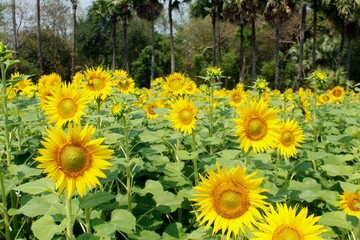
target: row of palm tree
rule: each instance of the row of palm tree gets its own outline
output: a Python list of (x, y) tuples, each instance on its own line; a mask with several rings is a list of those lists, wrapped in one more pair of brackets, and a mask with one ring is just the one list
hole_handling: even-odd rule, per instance
[[(307, 12), (311, 6), (313, 13), (313, 26), (312, 71), (316, 68), (317, 15), (320, 6), (329, 18), (333, 19), (341, 32), (341, 43), (336, 61), (336, 70), (340, 67), (346, 36), (348, 40), (348, 53), (345, 70), (349, 71), (350, 63), (351, 45), (355, 30), (359, 27), (360, 3), (356, 0), (322, 0), (320, 4), (319, 0), (192, 0), (167, 0), (171, 56), (170, 67), (172, 73), (176, 71), (174, 44), (173, 20), (172, 13), (174, 9), (179, 9), (182, 3), (190, 3), (190, 17), (202, 17), (211, 16), (213, 31), (213, 65), (221, 68), (221, 51), (220, 20), (228, 20), (240, 27), (240, 41), (239, 82), (244, 82), (244, 28), (251, 25), (251, 59), (251, 77), (254, 82), (256, 78), (256, 24), (260, 14), (273, 27), (275, 34), (275, 76), (274, 87), (279, 88), (280, 55), (280, 32), (284, 23), (296, 12), (301, 12), (301, 22), (299, 46), (298, 68), (295, 88), (301, 87), (304, 71), (302, 67), (305, 35), (306, 17)], [(116, 48), (117, 44), (116, 33), (116, 26), (120, 20), (122, 25), (124, 46), (123, 50), (125, 69), (130, 75), (128, 55), (127, 26), (134, 13), (139, 17), (151, 22), (152, 30), (152, 53), (150, 82), (155, 78), (155, 54), (154, 23), (164, 8), (160, 0), (94, 0), (92, 9), (93, 14), (105, 15), (110, 17), (112, 26), (112, 39), (113, 43), (112, 69), (116, 69)], [(71, 75), (75, 75), (76, 43), (76, 12), (78, 5), (78, 0), (70, 0), (72, 7), (72, 50)], [(41, 1), (37, 0), (37, 21), (38, 49), (40, 72), (43, 73), (41, 37), (40, 8)], [(16, 0), (12, 0), (12, 7), (15, 51), (17, 51), (16, 25), (15, 10)]]

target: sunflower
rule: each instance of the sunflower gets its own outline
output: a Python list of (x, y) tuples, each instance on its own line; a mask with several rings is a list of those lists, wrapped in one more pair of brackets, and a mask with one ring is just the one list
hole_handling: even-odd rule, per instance
[(241, 87), (239, 88), (235, 88), (232, 90), (228, 92), (230, 98), (231, 98), (229, 102), (230, 105), (235, 107), (242, 103), (244, 103), (246, 99), (246, 92)]
[(205, 224), (208, 229), (213, 223), (213, 229), (212, 233), (214, 234), (221, 230), (223, 236), (227, 229), (226, 239), (230, 239), (231, 234), (235, 238), (240, 234), (245, 233), (245, 228), (252, 230), (256, 220), (262, 218), (259, 209), (266, 210), (267, 208), (265, 200), (266, 196), (260, 194), (266, 190), (258, 187), (262, 184), (262, 178), (254, 178), (256, 172), (246, 175), (247, 168), (242, 169), (238, 166), (227, 171), (226, 168), (221, 169), (217, 163), (217, 172), (207, 169), (208, 178), (200, 176), (201, 181), (199, 185), (193, 188), (196, 192), (190, 200), (195, 201), (194, 205), (198, 208), (194, 211), (199, 213), (196, 219), (200, 226)]
[(268, 103), (261, 99), (257, 102), (256, 100), (249, 101), (246, 105), (237, 108), (237, 113), (240, 118), (234, 120), (236, 125), (236, 129), (235, 136), (239, 136), (240, 146), (247, 153), (251, 146), (255, 153), (264, 151), (265, 150), (269, 150), (276, 147), (280, 134), (280, 127), (279, 123), (280, 121), (277, 116), (277, 110), (272, 108), (268, 108)]
[(291, 88), (287, 88), (289, 89), (286, 89), (282, 96), (282, 99), (286, 102), (293, 101), (294, 99), (294, 94), (292, 89)]
[(103, 178), (107, 177), (102, 171), (110, 168), (111, 164), (107, 160), (112, 158), (112, 151), (106, 146), (100, 145), (104, 140), (103, 138), (91, 140), (95, 132), (95, 128), (87, 125), (81, 130), (79, 126), (73, 127), (70, 125), (67, 133), (60, 127), (51, 127), (46, 130), (46, 134), (45, 141), (40, 141), (45, 148), (39, 149), (40, 156), (34, 159), (40, 163), (36, 168), (43, 168), (48, 177), (56, 182), (56, 187), (59, 195), (66, 189), (69, 200), (76, 189), (82, 198), (86, 194), (86, 187), (90, 190), (97, 185), (101, 185), (97, 177)]
[(324, 83), (325, 83), (327, 79), (327, 75), (325, 74), (326, 73), (320, 70), (316, 70), (313, 74), (314, 78), (317, 82)]
[(258, 78), (255, 82), (255, 86), (254, 86), (256, 90), (260, 93), (262, 93), (267, 90), (267, 88), (269, 83), (265, 80), (267, 79), (262, 78)]
[(196, 126), (196, 114), (197, 110), (195, 107), (193, 102), (186, 97), (181, 97), (176, 100), (173, 101), (169, 101), (169, 107), (171, 108), (169, 118), (172, 123), (173, 123), (173, 127), (175, 130), (179, 130), (184, 133), (187, 134), (192, 134), (192, 133)]
[(341, 196), (340, 194), (340, 199), (338, 203), (338, 206), (345, 214), (353, 216), (360, 218), (360, 207), (359, 209), (360, 201), (360, 192), (352, 193), (348, 192), (344, 192)]
[(166, 77), (166, 81), (163, 85), (163, 89), (164, 91), (172, 93), (174, 95), (184, 94), (186, 90), (187, 86), (187, 81), (184, 75), (180, 73), (176, 72)]
[(338, 86), (334, 87), (334, 88), (330, 90), (330, 92), (333, 97), (333, 101), (336, 103), (341, 103), (344, 99), (345, 95), (345, 91), (343, 87), (339, 86)]
[(47, 106), (44, 113), (48, 115), (48, 123), (54, 123), (58, 126), (62, 126), (68, 122), (74, 122), (75, 124), (79, 124), (81, 116), (85, 114), (84, 110), (85, 111), (88, 103), (92, 100), (87, 93), (83, 90), (78, 89), (71, 84), (67, 85), (64, 84), (63, 86), (59, 86), (55, 88), (52, 92), (51, 96), (47, 97), (46, 104)]
[(281, 125), (281, 129), (279, 141), (278, 148), (279, 153), (287, 158), (293, 157), (295, 156), (297, 151), (295, 147), (301, 147), (300, 143), (304, 142), (304, 135), (303, 131), (298, 125), (298, 123), (293, 120), (287, 120), (286, 122), (282, 122)]
[(327, 231), (323, 226), (316, 223), (320, 217), (314, 217), (314, 215), (307, 216), (308, 214), (308, 210), (306, 207), (300, 210), (297, 215), (298, 205), (293, 208), (289, 207), (285, 204), (276, 203), (277, 212), (272, 205), (269, 210), (264, 217), (264, 222), (258, 223), (258, 227), (261, 232), (252, 232), (256, 237), (250, 239), (255, 240), (319, 240), (323, 239), (319, 235)]
[(108, 95), (110, 95), (112, 88), (114, 85), (112, 78), (112, 77), (109, 72), (108, 72), (104, 70), (100, 66), (95, 69), (94, 68), (88, 69), (85, 72), (85, 87), (93, 97), (94, 99), (98, 99), (105, 100)]
[(334, 101), (334, 98), (332, 94), (330, 93), (324, 93), (320, 95), (317, 98), (316, 104), (319, 105), (323, 104), (324, 103), (330, 103)]
[(306, 122), (310, 122), (311, 120), (311, 111), (309, 109), (310, 103), (307, 98), (307, 93), (302, 89), (304, 88), (300, 88), (298, 92), (299, 100), (300, 110), (301, 108), (302, 113), (304, 116)]
[(148, 119), (152, 119), (153, 120), (157, 118), (158, 116), (158, 114), (153, 110), (156, 108), (163, 108), (164, 106), (163, 102), (159, 100), (155, 100), (157, 101), (153, 101), (145, 105), (143, 108), (146, 112), (146, 115)]
[(117, 119), (121, 118), (124, 114), (126, 110), (126, 107), (124, 102), (117, 102), (115, 103), (114, 103), (111, 109), (111, 112), (113, 116)]
[(39, 105), (44, 111), (46, 109), (47, 105), (46, 101), (48, 96), (51, 96), (51, 91), (54, 87), (63, 85), (62, 84), (62, 81), (61, 76), (55, 73), (51, 73), (53, 74), (46, 75), (42, 75), (39, 80), (37, 85), (38, 87), (38, 91), (36, 94), (36, 98), (37, 96), (40, 100)]
[(84, 76), (83, 72), (79, 71), (80, 72), (76, 72), (74, 76), (73, 75), (72, 84), (75, 86), (80, 86), (83, 82), (85, 78), (85, 74)]
[[(30, 79), (26, 78), (17, 82), (13, 87), (14, 88), (9, 88), (8, 95), (8, 99), (12, 99), (13, 98), (17, 96), (15, 95), (25, 96), (29, 98), (30, 98), (34, 96), (36, 90), (36, 86), (34, 85)], [(11, 73), (10, 80), (12, 80), (19, 77), (24, 77), (25, 75), (18, 72), (16, 72), (12, 74)]]
[(196, 82), (195, 82), (192, 80), (188, 79), (187, 82), (187, 84), (185, 89), (185, 93), (190, 95), (193, 94), (198, 94), (202, 92), (197, 88), (197, 86)]
[(113, 72), (114, 80), (116, 83), (119, 91), (123, 94), (129, 94), (134, 92), (135, 90), (135, 81), (131, 78), (129, 78), (127, 72), (123, 70), (116, 70)]

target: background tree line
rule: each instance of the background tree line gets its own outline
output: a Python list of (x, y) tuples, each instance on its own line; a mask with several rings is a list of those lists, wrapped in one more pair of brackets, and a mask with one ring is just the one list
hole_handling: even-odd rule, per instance
[(42, 74), (57, 72), (67, 81), (75, 72), (93, 66), (102, 65), (111, 69), (124, 69), (134, 78), (139, 87), (148, 86), (154, 78), (167, 75), (176, 71), (184, 73), (200, 84), (202, 80), (198, 76), (204, 75), (206, 68), (211, 65), (221, 67), (224, 74), (224, 86), (230, 88), (240, 82), (250, 85), (257, 77), (263, 77), (269, 81), (274, 88), (281, 89), (289, 87), (298, 88), (306, 83), (306, 77), (317, 68), (326, 69), (332, 74), (333, 81), (340, 83), (347, 79), (360, 83), (360, 53), (359, 27), (360, 23), (360, 0), (191, 0), (95, 0), (85, 12), (78, 8), (78, 0), (1, 0), (0, 5), (0, 39), (16, 51), (20, 64), (16, 67), (21, 73), (34, 74), (34, 81)]

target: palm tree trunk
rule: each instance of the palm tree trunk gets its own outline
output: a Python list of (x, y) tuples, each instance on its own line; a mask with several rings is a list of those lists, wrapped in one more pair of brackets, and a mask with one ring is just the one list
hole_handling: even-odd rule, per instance
[[(12, 5), (11, 3), (12, 11), (12, 21), (13, 29), (14, 51), (13, 55), (14, 59), (17, 59), (18, 57), (18, 44), (17, 31), (16, 14), (16, 1), (14, 0), (12, 0)], [(18, 66), (19, 65), (15, 64), (15, 71), (18, 71)]]
[(216, 14), (214, 13), (212, 17), (212, 25), (213, 41), (213, 66), (216, 66), (216, 51), (217, 47), (215, 46), (217, 46), (216, 33)]
[(314, 71), (316, 68), (316, 55), (317, 33), (317, 0), (313, 0), (313, 9), (314, 13), (313, 18), (313, 38), (312, 55), (312, 70)]
[(44, 72), (43, 60), (42, 49), (42, 45), (41, 28), (41, 13), (40, 4), (40, 0), (37, 0), (37, 28), (38, 46), (38, 58), (40, 70), (40, 74), (41, 76)]
[(305, 35), (304, 37), (305, 32), (306, 16), (306, 4), (304, 4), (302, 8), (301, 21), (300, 39), (299, 54), (299, 60), (298, 64), (297, 77), (295, 86), (295, 90), (298, 90), (302, 83), (302, 79), (303, 63), (304, 44)]
[(244, 77), (243, 75), (244, 71), (243, 67), (244, 69), (244, 24), (241, 24), (240, 27), (240, 65), (239, 82), (240, 83), (244, 83)]
[(254, 83), (256, 80), (256, 36), (255, 21), (255, 17), (252, 22), (252, 34), (251, 38), (252, 42), (252, 82)]
[(276, 24), (275, 35), (275, 56), (276, 60), (275, 73), (275, 77), (274, 88), (277, 89), (278, 89), (279, 85), (279, 64), (280, 66), (279, 53), (280, 50), (279, 45), (279, 37), (280, 25), (278, 24)]
[(71, 79), (74, 77), (75, 73), (75, 65), (76, 47), (76, 16), (77, 4), (77, 0), (72, 0), (71, 3), (72, 1), (73, 19), (73, 27), (72, 42), (71, 65)]
[(128, 47), (127, 30), (127, 19), (126, 15), (123, 19), (123, 33), (124, 49), (125, 66), (126, 72), (130, 75), (129, 59), (128, 52)]
[(169, 22), (170, 40), (171, 58), (171, 73), (174, 73), (175, 71), (175, 61), (174, 44), (173, 27), (172, 10), (172, 0), (168, 0), (169, 5), (168, 6), (168, 14)]
[(218, 58), (218, 67), (221, 68), (221, 49), (220, 44), (221, 44), (220, 21), (220, 16), (219, 1), (216, 1), (216, 25), (217, 41)]
[(149, 84), (150, 87), (152, 82), (153, 82), (155, 73), (155, 32), (154, 25), (154, 21), (155, 20), (151, 21), (151, 28), (152, 44), (152, 49), (151, 66), (150, 86)]
[(111, 15), (112, 31), (112, 71), (115, 71), (116, 67), (116, 51), (117, 45), (116, 30), (116, 26), (117, 20), (115, 15)]
[(339, 68), (340, 68), (342, 57), (345, 41), (345, 37), (346, 27), (345, 21), (344, 21), (341, 34), (341, 41), (340, 46), (336, 60), (335, 67), (335, 71), (336, 73)]
[(351, 60), (352, 46), (352, 42), (353, 44), (352, 38), (348, 37), (348, 45), (347, 50), (346, 65), (346, 71), (348, 79), (350, 76), (350, 72)]

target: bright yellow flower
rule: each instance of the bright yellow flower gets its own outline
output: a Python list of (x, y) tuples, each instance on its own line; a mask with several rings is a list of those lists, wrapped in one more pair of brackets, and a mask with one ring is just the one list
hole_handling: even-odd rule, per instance
[(334, 98), (332, 94), (328, 92), (329, 93), (324, 93), (318, 96), (317, 99), (316, 104), (319, 105), (323, 104), (324, 103), (330, 103), (334, 102)]
[(259, 92), (263, 92), (266, 91), (268, 84), (268, 82), (263, 78), (258, 78), (255, 82), (255, 90), (256, 88)]
[(343, 102), (345, 96), (345, 92), (344, 88), (340, 86), (338, 86), (334, 87), (334, 88), (330, 90), (330, 94), (331, 93), (333, 97), (333, 101), (336, 103), (340, 103)]
[(187, 82), (186, 86), (185, 93), (190, 95), (193, 94), (198, 94), (202, 92), (197, 88), (197, 87), (196, 83), (193, 81), (188, 79)]
[(51, 96), (48, 96), (46, 102), (45, 114), (48, 115), (48, 123), (54, 123), (58, 126), (62, 126), (68, 122), (72, 122), (76, 124), (80, 124), (80, 117), (84, 115), (88, 103), (92, 100), (86, 91), (77, 88), (71, 84), (67, 85), (64, 84), (63, 86), (58, 86), (54, 88), (51, 92)]
[(93, 97), (94, 100), (97, 99), (105, 100), (107, 96), (111, 95), (112, 86), (113, 88), (114, 84), (111, 74), (107, 71), (103, 70), (104, 69), (100, 66), (99, 65), (96, 69), (92, 68), (86, 70), (84, 74), (85, 74), (85, 87), (88, 91)]
[(172, 127), (176, 130), (180, 130), (182, 132), (186, 134), (192, 134), (192, 133), (196, 126), (196, 116), (197, 110), (195, 107), (193, 102), (186, 97), (181, 97), (177, 99), (172, 101), (169, 101), (169, 107), (171, 108), (169, 118), (173, 125)]
[(69, 200), (76, 189), (81, 198), (86, 195), (86, 187), (90, 190), (97, 185), (101, 185), (97, 177), (106, 178), (102, 170), (110, 169), (111, 163), (107, 160), (112, 158), (112, 151), (106, 145), (99, 145), (105, 140), (102, 138), (91, 140), (95, 132), (95, 128), (87, 125), (81, 130), (79, 126), (73, 127), (70, 125), (67, 133), (60, 127), (51, 127), (46, 130), (46, 134), (45, 141), (40, 141), (45, 148), (39, 149), (40, 156), (34, 159), (40, 163), (36, 168), (43, 168), (48, 177), (56, 182), (56, 187), (59, 195), (66, 189)]
[(338, 206), (345, 214), (353, 216), (360, 218), (360, 207), (359, 209), (360, 203), (360, 192), (351, 193), (349, 192), (344, 192), (341, 196), (340, 194), (340, 199), (338, 203)]
[(52, 89), (57, 86), (57, 87), (62, 85), (62, 81), (60, 75), (59, 75), (55, 73), (51, 73), (53, 74), (46, 75), (42, 75), (39, 80), (38, 83), (38, 91), (36, 94), (36, 96), (40, 99), (39, 106), (44, 110), (46, 109), (47, 105), (46, 101), (48, 96), (51, 96), (52, 93), (51, 92)]
[(131, 78), (129, 78), (126, 71), (122, 70), (115, 70), (113, 73), (115, 84), (116, 82), (119, 91), (123, 94), (129, 94), (134, 92), (135, 90), (135, 81)]
[(299, 127), (298, 123), (293, 120), (288, 120), (285, 122), (281, 122), (281, 129), (278, 147), (278, 151), (279, 151), (281, 155), (285, 156), (287, 158), (293, 157), (295, 156), (297, 151), (296, 149), (297, 147), (301, 147), (300, 143), (304, 142), (304, 135), (303, 130)]
[[(35, 95), (36, 87), (32, 82), (30, 79), (26, 78), (17, 82), (11, 90), (12, 91), (8, 91), (8, 99), (12, 99), (13, 98), (17, 95), (21, 96), (25, 96), (29, 98), (33, 97)], [(10, 79), (11, 80), (16, 79), (14, 78), (25, 76), (24, 74), (21, 74), (18, 72), (11, 74)]]
[(246, 92), (241, 88), (236, 88), (230, 91), (229, 90), (229, 95), (227, 95), (231, 98), (229, 102), (230, 105), (235, 107), (242, 103), (246, 102)]
[(300, 108), (302, 112), (303, 116), (304, 114), (305, 121), (310, 122), (311, 120), (311, 112), (309, 108), (310, 104), (310, 103), (307, 98), (307, 93), (302, 89), (304, 88), (300, 88), (298, 92)]
[(266, 196), (260, 194), (266, 190), (259, 187), (262, 184), (263, 178), (255, 178), (256, 172), (250, 174), (246, 174), (247, 168), (242, 169), (238, 166), (227, 171), (226, 168), (221, 169), (217, 163), (217, 172), (207, 169), (207, 178), (200, 176), (201, 181), (199, 185), (193, 188), (196, 192), (191, 199), (197, 209), (194, 211), (199, 213), (196, 219), (200, 225), (205, 225), (206, 229), (213, 225), (213, 235), (221, 230), (223, 236), (227, 230), (226, 240), (233, 236), (235, 238), (240, 234), (245, 234), (247, 228), (253, 230), (253, 225), (257, 219), (261, 219), (261, 215), (259, 209), (266, 210), (267, 208), (265, 200)]
[(188, 84), (186, 79), (184, 75), (176, 72), (166, 77), (166, 81), (163, 85), (163, 90), (173, 94), (175, 95), (184, 94), (186, 90)]
[(298, 205), (293, 208), (289, 207), (285, 204), (276, 203), (277, 212), (273, 206), (270, 206), (270, 211), (266, 212), (266, 216), (264, 217), (264, 221), (257, 224), (260, 231), (252, 233), (257, 237), (251, 238), (251, 240), (320, 240), (324, 239), (318, 235), (327, 231), (323, 226), (316, 223), (320, 217), (314, 217), (314, 215), (307, 216), (308, 214), (308, 209), (305, 207), (297, 213)]
[(153, 110), (156, 108), (163, 108), (164, 106), (164, 104), (159, 100), (155, 100), (157, 101), (153, 101), (145, 105), (143, 108), (146, 112), (146, 115), (148, 119), (152, 119), (153, 120), (157, 118), (158, 116), (158, 114)]
[(277, 115), (277, 110), (268, 107), (268, 103), (260, 99), (260, 101), (253, 100), (248, 102), (244, 106), (240, 106), (237, 110), (237, 114), (239, 117), (239, 119), (235, 119), (236, 129), (235, 135), (239, 137), (240, 147), (247, 153), (251, 147), (255, 153), (264, 151), (265, 150), (267, 151), (273, 149), (277, 145), (280, 134), (280, 121)]

